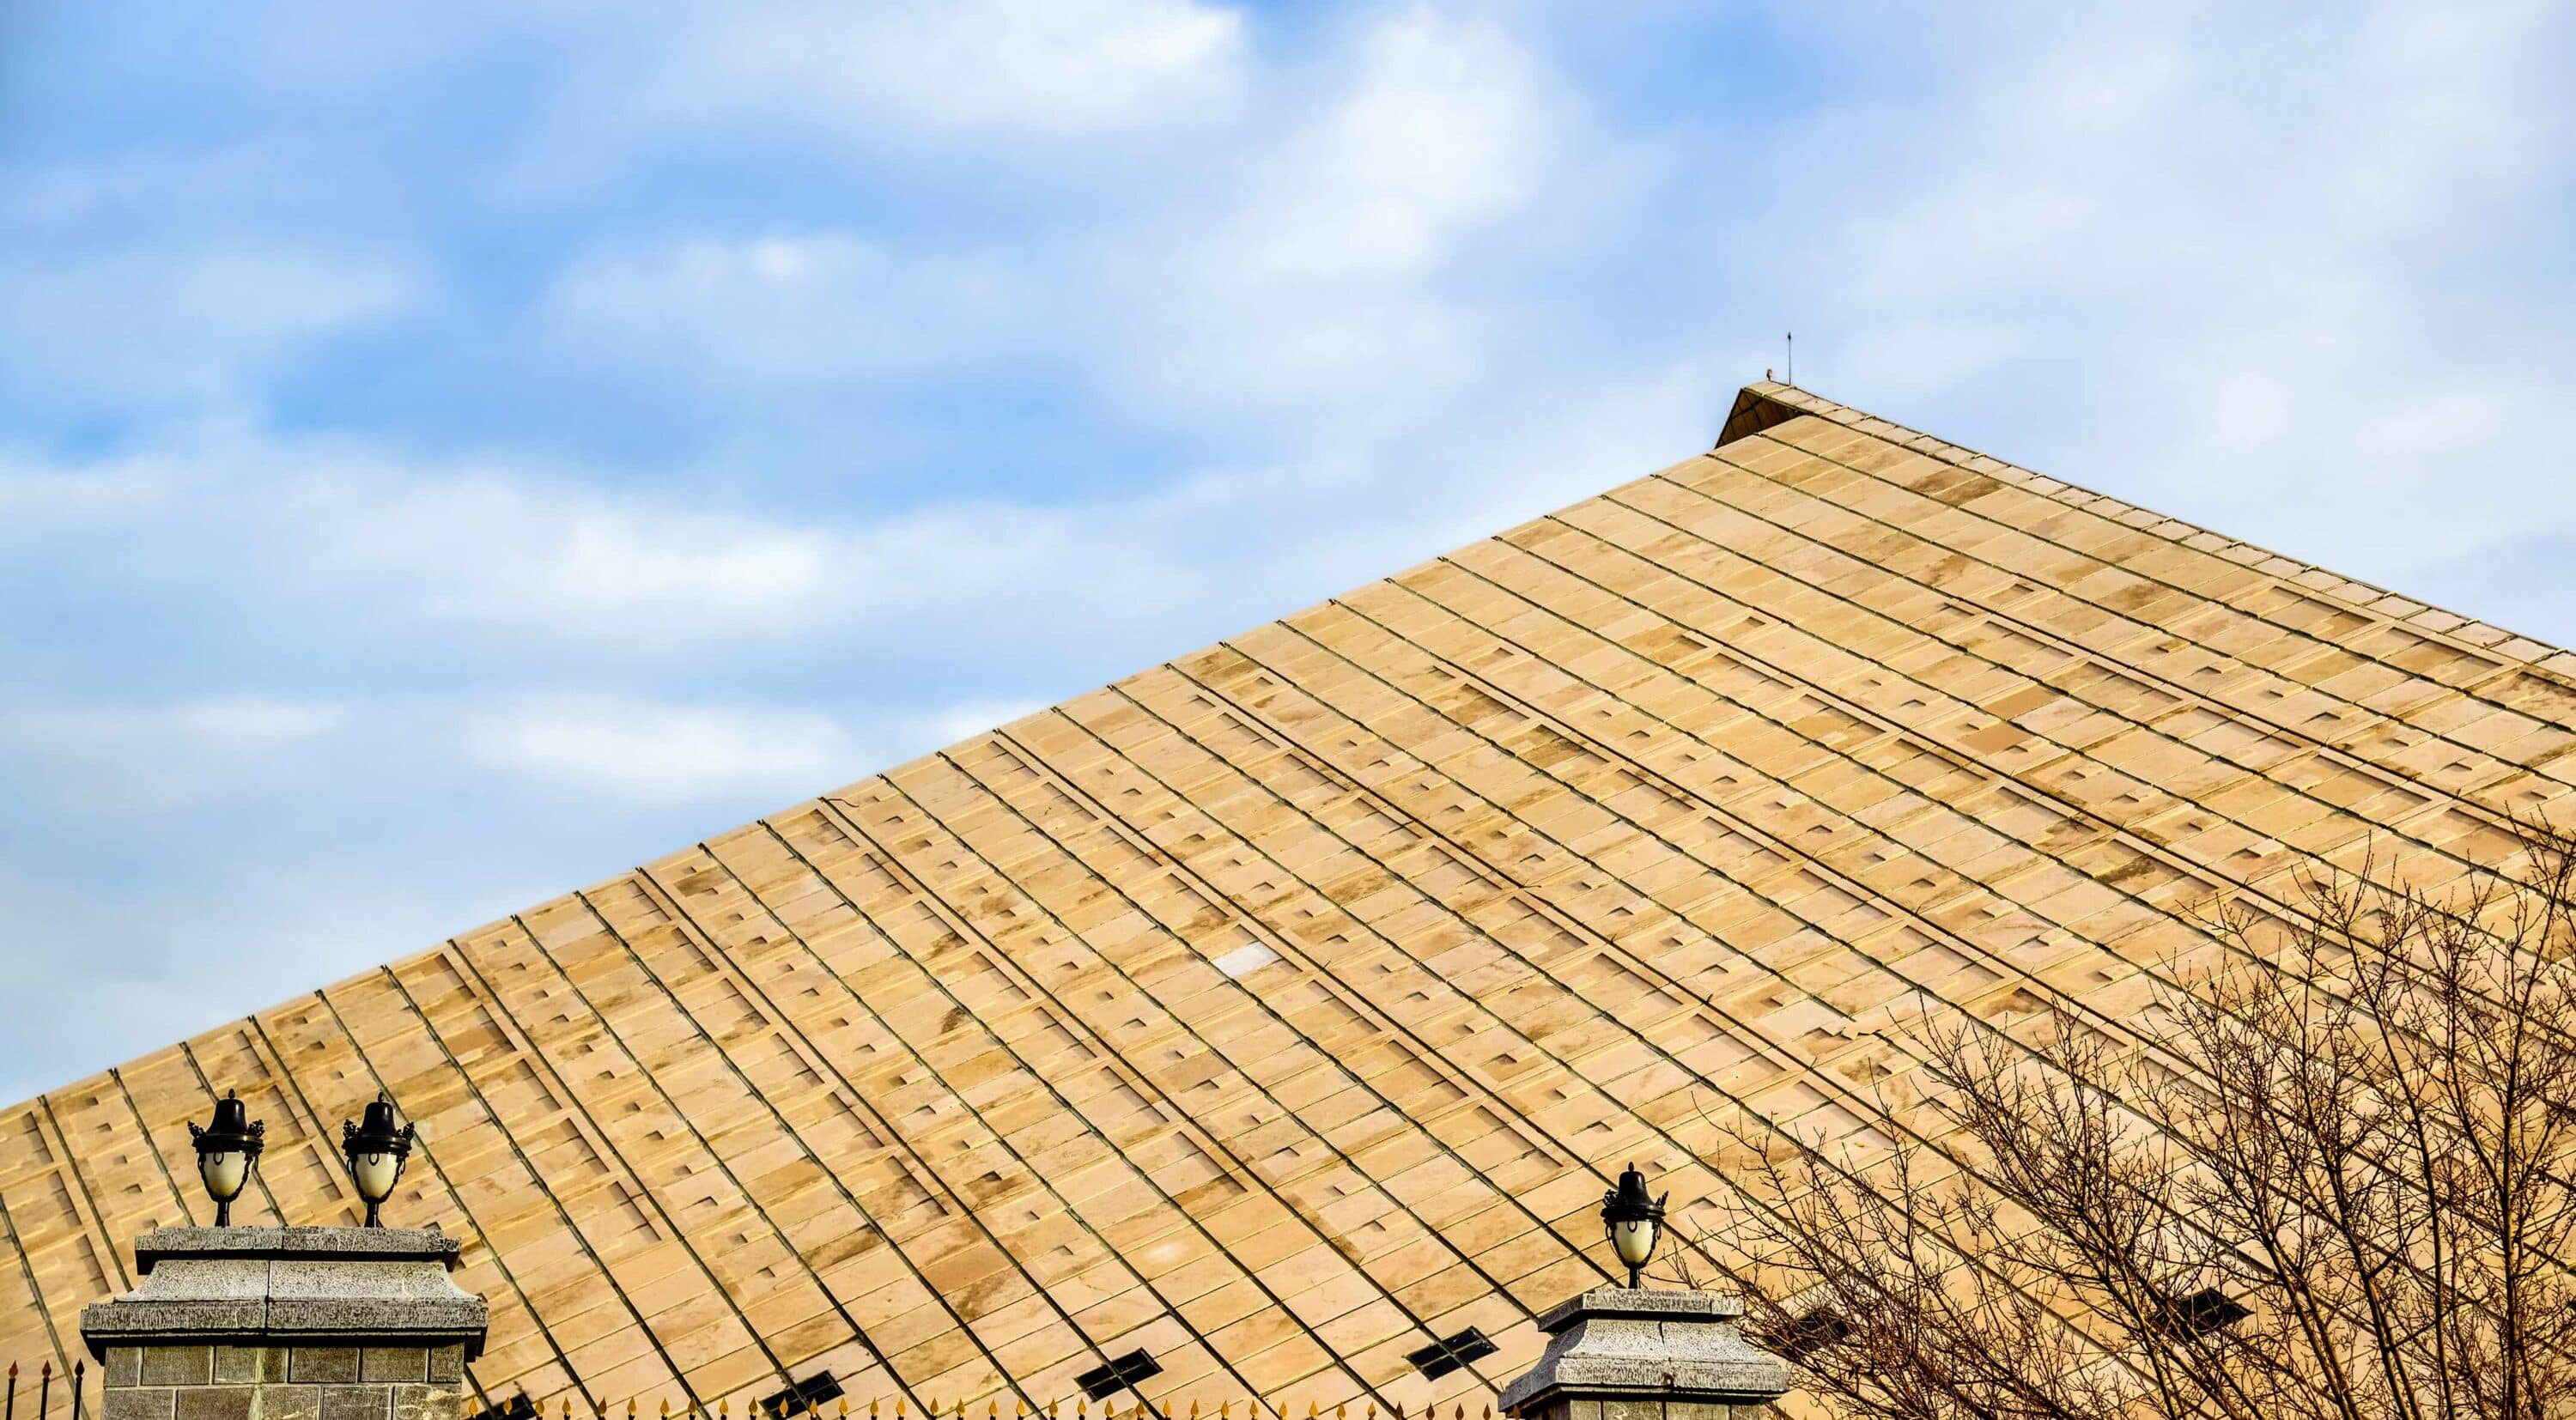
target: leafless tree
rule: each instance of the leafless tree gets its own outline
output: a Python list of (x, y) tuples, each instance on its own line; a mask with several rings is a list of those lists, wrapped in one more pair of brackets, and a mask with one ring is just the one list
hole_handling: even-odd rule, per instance
[(1892, 1420), (2120, 1420), (2143, 1416), (2289, 1420), (2535, 1420), (2576, 1415), (2576, 836), (2528, 824), (2514, 874), (2446, 895), (2386, 886), (2388, 863), (2306, 883), (2299, 912), (2212, 908), (2217, 964), (2166, 974), (2148, 1011), (2108, 1021), (2064, 1001), (2009, 1034), (1930, 1003), (1899, 1044), (1923, 1061), (1921, 1101), (1896, 1111), (1912, 1132), (1871, 1158), (1803, 1144), (1756, 1120), (1729, 1118), (1725, 1166), (1745, 1190), (1722, 1247), (1702, 1253), (1754, 1293), (1756, 1331), (1803, 1366), (1802, 1389), (1829, 1411)]

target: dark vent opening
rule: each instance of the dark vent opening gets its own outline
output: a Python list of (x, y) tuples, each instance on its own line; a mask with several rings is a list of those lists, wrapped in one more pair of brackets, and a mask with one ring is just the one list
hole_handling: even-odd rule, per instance
[(2167, 1334), (2186, 1338), (2202, 1336), (2229, 1326), (2251, 1315), (2250, 1309), (2213, 1286), (2188, 1295), (2171, 1296), (2166, 1299), (2159, 1319), (2161, 1327)]
[(476, 1414), (472, 1420), (537, 1420), (538, 1410), (531, 1398), (523, 1392), (498, 1405), (487, 1407)]
[(1458, 1370), (1477, 1360), (1495, 1353), (1498, 1348), (1479, 1328), (1471, 1327), (1407, 1353), (1407, 1360), (1417, 1368), (1426, 1379), (1436, 1379)]
[(1107, 1364), (1076, 1376), (1075, 1382), (1091, 1400), (1105, 1399), (1122, 1389), (1132, 1388), (1143, 1380), (1160, 1373), (1163, 1368), (1146, 1352), (1140, 1349), (1110, 1360)]
[(769, 1417), (790, 1417), (803, 1415), (809, 1407), (818, 1407), (843, 1396), (844, 1390), (832, 1373), (824, 1371), (795, 1382), (790, 1388), (764, 1398), (759, 1402), (761, 1413)]

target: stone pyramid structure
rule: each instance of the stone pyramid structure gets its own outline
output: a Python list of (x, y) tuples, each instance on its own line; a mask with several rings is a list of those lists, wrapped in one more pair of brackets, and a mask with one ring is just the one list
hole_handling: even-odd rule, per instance
[(462, 1236), (465, 1287), (490, 1299), (493, 1332), (470, 1382), (494, 1410), (811, 1398), (1012, 1411), (1110, 1390), (1188, 1405), (1478, 1407), (1539, 1353), (1536, 1314), (1610, 1275), (1595, 1213), (1607, 1182), (1631, 1159), (1670, 1191), (1682, 1226), (1716, 1229), (1731, 1197), (1717, 1120), (1740, 1109), (1865, 1156), (1908, 1131), (1909, 1035), (1927, 1015), (2012, 1033), (2059, 1002), (2120, 1031), (2174, 965), (2210, 948), (2192, 914), (2219, 896), (2295, 913), (2299, 873), (2330, 863), (2440, 885), (2509, 863), (2508, 816), (2558, 801), (2576, 774), (2576, 656), (1767, 382), (1746, 388), (1712, 451), (1410, 570), (0, 1113), (0, 1361), (76, 1360), (78, 1309), (132, 1284), (131, 1238), (150, 1225), (209, 1221), (183, 1127), (234, 1088), (268, 1124), (268, 1156), (238, 1221), (354, 1221), (331, 1130), (385, 1090), (426, 1138), (388, 1215)]

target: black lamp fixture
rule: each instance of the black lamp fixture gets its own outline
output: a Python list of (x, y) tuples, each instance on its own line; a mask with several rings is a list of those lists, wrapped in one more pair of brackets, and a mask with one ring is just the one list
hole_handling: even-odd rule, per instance
[(215, 1227), (230, 1226), (229, 1208), (255, 1173), (257, 1160), (264, 1147), (264, 1122), (248, 1121), (245, 1104), (229, 1089), (223, 1099), (216, 1102), (212, 1126), (188, 1125), (197, 1158), (201, 1180), (216, 1206)]
[(394, 1109), (388, 1097), (381, 1092), (376, 1099), (365, 1106), (362, 1123), (343, 1122), (343, 1147), (353, 1181), (366, 1207), (364, 1227), (381, 1228), (379, 1209), (394, 1190), (415, 1140), (414, 1126), (407, 1122), (397, 1129), (394, 1122)]
[(1640, 1286), (1640, 1275), (1656, 1246), (1669, 1193), (1657, 1198), (1648, 1196), (1644, 1177), (1631, 1163), (1619, 1177), (1616, 1188), (1604, 1195), (1602, 1214), (1606, 1236), (1621, 1263), (1628, 1268), (1630, 1289)]

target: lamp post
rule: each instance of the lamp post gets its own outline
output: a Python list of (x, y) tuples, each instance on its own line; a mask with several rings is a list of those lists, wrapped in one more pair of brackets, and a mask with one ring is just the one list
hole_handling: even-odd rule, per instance
[(383, 1093), (365, 1106), (362, 1123), (343, 1122), (343, 1146), (353, 1181), (366, 1208), (363, 1226), (380, 1229), (379, 1207), (389, 1198), (403, 1170), (415, 1138), (414, 1126), (407, 1122), (396, 1129), (392, 1103)]
[(1649, 1197), (1644, 1177), (1631, 1163), (1620, 1176), (1615, 1189), (1605, 1194), (1601, 1213), (1607, 1238), (1621, 1263), (1628, 1268), (1630, 1290), (1639, 1287), (1641, 1272), (1656, 1246), (1668, 1196)]
[(216, 1205), (215, 1227), (229, 1227), (229, 1209), (255, 1171), (257, 1160), (264, 1147), (264, 1122), (247, 1121), (246, 1106), (229, 1089), (224, 1099), (217, 1101), (211, 1127), (188, 1124), (203, 1184)]

